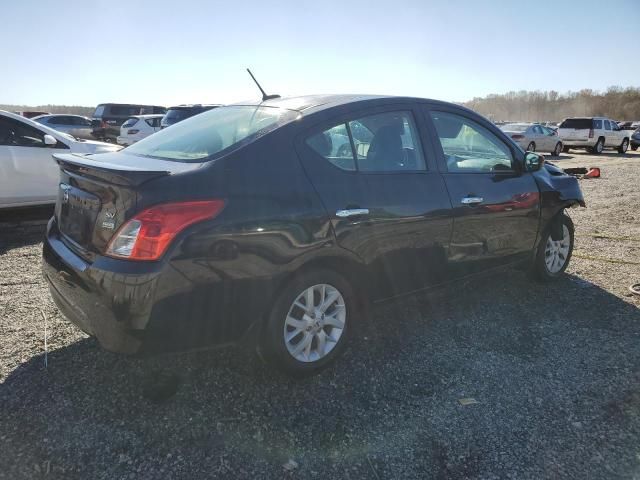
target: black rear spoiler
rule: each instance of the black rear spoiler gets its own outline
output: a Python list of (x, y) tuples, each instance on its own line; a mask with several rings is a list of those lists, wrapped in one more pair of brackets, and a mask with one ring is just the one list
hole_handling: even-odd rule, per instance
[(200, 168), (203, 164), (166, 161), (126, 154), (119, 152), (94, 155), (72, 154), (53, 154), (53, 158), (60, 166), (64, 170), (71, 174), (78, 174), (86, 177), (90, 177), (118, 185), (131, 186), (137, 186), (152, 179)]

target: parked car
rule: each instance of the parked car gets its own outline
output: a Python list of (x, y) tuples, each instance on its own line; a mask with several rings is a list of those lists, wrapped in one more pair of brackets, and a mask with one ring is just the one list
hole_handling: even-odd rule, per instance
[(58, 186), (60, 174), (58, 165), (51, 156), (55, 152), (65, 152), (73, 154), (88, 154), (104, 152), (116, 152), (120, 147), (95, 141), (77, 140), (74, 137), (10, 112), (0, 111), (0, 209), (24, 206), (53, 204), (58, 194)]
[(122, 125), (120, 130), (120, 134), (117, 138), (117, 143), (126, 146), (130, 145), (160, 130), (161, 128), (160, 123), (163, 116), (161, 113), (156, 115), (142, 115), (134, 116), (126, 120)]
[(171, 107), (168, 109), (161, 122), (161, 128), (165, 128), (169, 126), (196, 115), (220, 106), (216, 104), (191, 104), (189, 105), (180, 105)]
[(639, 127), (632, 133), (631, 137), (630, 144), (632, 150), (635, 151), (640, 147), (640, 127)]
[(33, 120), (54, 129), (55, 130), (69, 134), (77, 138), (90, 139), (94, 139), (92, 134), (93, 130), (91, 120), (86, 117), (75, 115), (52, 114), (34, 117)]
[(520, 146), (527, 151), (541, 151), (550, 152), (556, 156), (560, 155), (563, 145), (556, 132), (552, 129), (538, 124), (516, 123), (502, 125), (500, 128)]
[[(340, 355), (369, 302), (388, 299), (504, 265), (525, 264), (544, 282), (560, 277), (568, 265), (573, 248), (574, 228), (564, 209), (584, 203), (578, 181), (531, 152), (525, 153), (490, 121), (459, 105), (416, 98), (351, 96), (293, 97), (220, 107), (184, 121), (144, 139), (122, 151), (85, 158), (66, 154), (54, 155), (60, 165), (60, 188), (54, 217), (49, 224), (43, 250), (43, 268), (53, 299), (65, 316), (113, 352), (144, 354), (238, 342), (254, 344), (263, 359), (294, 375), (312, 374)], [(355, 123), (370, 133), (370, 143), (335, 156), (332, 142), (350, 136)]]
[(23, 117), (31, 119), (38, 116), (51, 114), (49, 112), (37, 111), (15, 111), (17, 112), (12, 112), (14, 113), (23, 116)]
[(558, 131), (558, 134), (564, 145), (563, 151), (567, 152), (572, 148), (585, 148), (589, 153), (599, 154), (606, 148), (617, 149), (619, 153), (624, 153), (628, 150), (630, 136), (628, 131), (621, 130), (613, 120), (603, 117), (576, 117), (565, 119), (561, 124)]
[(125, 121), (133, 116), (148, 114), (165, 114), (167, 110), (165, 107), (149, 105), (125, 104), (106, 103), (98, 105), (94, 113), (92, 122), (93, 126), (93, 134), (94, 138), (108, 142), (116, 142), (119, 134), (120, 136), (120, 127)]

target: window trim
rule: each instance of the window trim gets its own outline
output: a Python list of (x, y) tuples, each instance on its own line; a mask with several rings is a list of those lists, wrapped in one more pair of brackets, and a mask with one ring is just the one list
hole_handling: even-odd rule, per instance
[[(427, 149), (424, 140), (425, 135), (419, 121), (418, 110), (420, 104), (410, 103), (399, 103), (397, 104), (390, 104), (373, 108), (358, 110), (323, 121), (315, 125), (298, 136), (296, 142), (308, 152), (323, 159), (325, 164), (336, 170), (345, 174), (358, 175), (376, 175), (421, 174), (437, 173), (437, 169), (429, 168), (429, 161), (426, 153)], [(365, 117), (385, 114), (386, 113), (405, 113), (410, 115), (413, 124), (415, 136), (411, 139), (418, 145), (424, 161), (424, 168), (416, 170), (396, 170), (364, 171), (359, 169), (357, 155), (349, 123)], [(356, 169), (350, 170), (343, 169), (331, 162), (315, 151), (307, 143), (307, 139), (342, 124), (346, 126), (350, 141)]]
[[(457, 175), (462, 174), (487, 175), (498, 176), (519, 176), (523, 174), (523, 169), (522, 164), (524, 155), (524, 151), (514, 142), (509, 140), (505, 133), (496, 126), (483, 117), (470, 111), (449, 106), (450, 105), (442, 105), (428, 102), (424, 104), (422, 109), (423, 117), (427, 125), (429, 138), (435, 151), (440, 173)], [(511, 153), (512, 159), (512, 168), (508, 170), (501, 170), (492, 172), (470, 171), (449, 171), (446, 164), (444, 152), (431, 114), (436, 112), (455, 115), (476, 124), (485, 130), (493, 134), (507, 149)]]

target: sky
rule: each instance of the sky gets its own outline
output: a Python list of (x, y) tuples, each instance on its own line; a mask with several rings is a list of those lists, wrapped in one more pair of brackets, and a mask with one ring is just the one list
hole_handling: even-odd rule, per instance
[(58, 104), (92, 106), (106, 102), (153, 104), (168, 106), (183, 103), (228, 103), (256, 98), (259, 92), (244, 69), (250, 67), (267, 92), (285, 96), (322, 93), (356, 93), (406, 95), (456, 101), (515, 90), (537, 90), (576, 91), (587, 87), (599, 91), (613, 85), (640, 87), (640, 64), (636, 50), (640, 36), (640, 0), (431, 1), (427, 0), (258, 1), (152, 0), (119, 1), (85, 0), (0, 0), (0, 44), (4, 46), (0, 62), (0, 104)]

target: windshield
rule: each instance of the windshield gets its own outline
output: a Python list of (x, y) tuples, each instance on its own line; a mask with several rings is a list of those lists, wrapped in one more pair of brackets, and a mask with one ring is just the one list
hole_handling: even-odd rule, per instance
[(500, 127), (503, 131), (511, 131), (522, 132), (526, 131), (529, 127), (529, 125), (523, 124), (507, 124)]
[(247, 106), (231, 106), (218, 108), (186, 120), (146, 138), (126, 149), (128, 153), (168, 160), (188, 162), (201, 161), (241, 143), (246, 143), (279, 127), (297, 118), (298, 112), (273, 107)]

